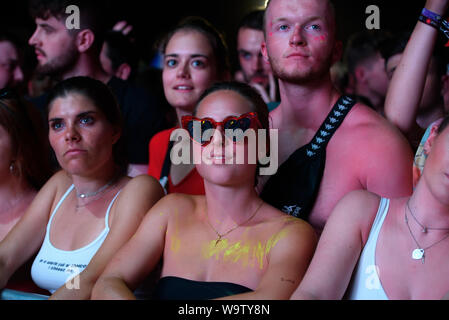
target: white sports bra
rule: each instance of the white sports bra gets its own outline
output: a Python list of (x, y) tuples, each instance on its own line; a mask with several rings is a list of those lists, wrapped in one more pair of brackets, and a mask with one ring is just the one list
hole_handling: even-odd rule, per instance
[(105, 228), (94, 241), (83, 247), (72, 251), (61, 250), (53, 246), (50, 241), (50, 227), (55, 214), (70, 192), (75, 188), (72, 184), (60, 200), (54, 210), (47, 225), (46, 233), (43, 244), (32, 265), (31, 273), (33, 281), (40, 287), (53, 293), (59, 288), (67, 282), (67, 287), (71, 289), (77, 289), (79, 284), (75, 276), (82, 272), (103, 243), (108, 234), (109, 230), (108, 218), (110, 210), (120, 192), (119, 190), (108, 206), (105, 218)]

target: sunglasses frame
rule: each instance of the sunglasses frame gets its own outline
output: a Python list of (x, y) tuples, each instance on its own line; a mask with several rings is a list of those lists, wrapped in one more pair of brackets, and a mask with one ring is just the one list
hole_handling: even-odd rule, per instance
[[(228, 121), (233, 120), (238, 121), (242, 119), (250, 119), (250, 125), (248, 129), (253, 128), (262, 128), (261, 124), (258, 118), (257, 112), (250, 112), (237, 116), (231, 116), (233, 115), (227, 117), (221, 121), (215, 121), (214, 119), (207, 117), (203, 118), (199, 118), (194, 116), (183, 116), (181, 120), (182, 124), (182, 128), (188, 131), (190, 139), (195, 142), (201, 144), (203, 147), (209, 144), (213, 139), (203, 142), (199, 142), (195, 140), (188, 129), (188, 124), (192, 121), (198, 121), (200, 122), (205, 121), (209, 121), (212, 125), (212, 129), (216, 130), (219, 127), (224, 128), (224, 126)], [(233, 140), (233, 144), (234, 143), (238, 142)]]

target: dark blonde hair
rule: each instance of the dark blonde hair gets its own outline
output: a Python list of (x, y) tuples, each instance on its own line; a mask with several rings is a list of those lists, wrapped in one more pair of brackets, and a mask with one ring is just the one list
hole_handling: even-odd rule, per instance
[(4, 89), (0, 93), (0, 125), (3, 126), (10, 137), (12, 146), (12, 154), (14, 161), (14, 174), (26, 180), (29, 185), (38, 191), (43, 186), (52, 174), (48, 140), (45, 133), (45, 128), (40, 113), (31, 105), (15, 93)]

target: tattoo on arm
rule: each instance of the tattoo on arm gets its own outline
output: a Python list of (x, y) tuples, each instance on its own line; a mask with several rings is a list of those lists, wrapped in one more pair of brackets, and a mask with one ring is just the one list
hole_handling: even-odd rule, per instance
[(281, 277), (281, 281), (284, 282), (288, 282), (294, 285), (295, 283), (295, 281), (283, 278), (284, 277)]

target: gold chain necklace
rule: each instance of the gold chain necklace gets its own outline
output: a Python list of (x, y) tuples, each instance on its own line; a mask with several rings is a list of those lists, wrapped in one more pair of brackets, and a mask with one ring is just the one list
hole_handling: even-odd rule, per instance
[(251, 216), (246, 220), (242, 223), (236, 225), (229, 230), (222, 234), (219, 233), (212, 225), (209, 220), (209, 218), (207, 213), (206, 211), (207, 217), (207, 222), (209, 225), (214, 231), (218, 237), (215, 241), (215, 247), (216, 247), (218, 243), (222, 240), (222, 238), (230, 233), (239, 227), (247, 223), (256, 215), (258, 211), (262, 206), (264, 202), (262, 200), (260, 204)]

